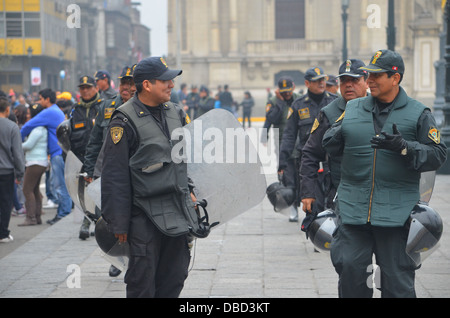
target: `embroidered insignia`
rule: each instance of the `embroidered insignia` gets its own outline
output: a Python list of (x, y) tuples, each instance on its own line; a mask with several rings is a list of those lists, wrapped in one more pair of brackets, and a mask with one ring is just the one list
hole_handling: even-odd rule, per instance
[(319, 68), (315, 68), (314, 71), (315, 71), (317, 75), (321, 75), (321, 72)]
[(290, 107), (288, 111), (287, 118), (288, 120), (290, 118), (293, 113), (293, 109)]
[(431, 140), (437, 144), (441, 143), (440, 142), (440, 138), (441, 138), (439, 130), (436, 129), (438, 128), (432, 127), (431, 127), (429, 131), (428, 136)]
[(80, 122), (82, 123), (75, 123), (74, 126), (75, 129), (79, 129), (85, 127), (85, 126), (84, 122)]
[(189, 124), (191, 122), (190, 117), (186, 114), (185, 120), (186, 124)]
[(318, 119), (316, 118), (313, 125), (311, 130), (311, 134), (318, 128), (320, 124), (319, 123)]
[(272, 105), (273, 104), (269, 103), (266, 105), (266, 113), (269, 112), (270, 108), (271, 110)]
[(382, 53), (381, 51), (377, 51), (372, 60), (372, 64), (375, 64), (380, 57), (381, 57)]
[(122, 138), (124, 130), (122, 127), (112, 127), (110, 130), (112, 140), (114, 143), (115, 144), (119, 143)]
[(351, 71), (351, 67), (352, 63), (351, 60), (347, 60), (346, 63), (346, 68), (345, 72), (349, 72)]
[(110, 119), (112, 115), (115, 110), (115, 108), (105, 108), (104, 113), (104, 119)]
[(335, 121), (336, 123), (344, 119), (345, 115), (345, 110), (340, 117)]
[(165, 60), (163, 60), (165, 59), (161, 57), (160, 59), (163, 65), (167, 68), (168, 68), (168, 66)]
[(299, 117), (301, 120), (310, 118), (310, 113), (309, 108), (303, 108), (298, 111)]

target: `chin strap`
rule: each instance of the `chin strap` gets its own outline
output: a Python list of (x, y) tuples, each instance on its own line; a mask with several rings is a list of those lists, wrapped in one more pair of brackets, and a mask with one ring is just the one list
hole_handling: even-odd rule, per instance
[[(210, 225), (209, 222), (209, 218), (207, 210), (206, 211), (207, 202), (204, 198), (203, 200), (198, 201), (195, 203), (197, 212), (198, 212), (198, 218), (199, 228), (196, 232), (192, 231), (191, 232), (192, 235), (198, 238), (205, 238), (209, 235), (211, 228), (212, 228), (220, 223), (218, 222), (214, 222), (214, 223)], [(197, 207), (201, 207), (203, 211), (204, 216), (202, 218), (200, 215), (200, 211)]]

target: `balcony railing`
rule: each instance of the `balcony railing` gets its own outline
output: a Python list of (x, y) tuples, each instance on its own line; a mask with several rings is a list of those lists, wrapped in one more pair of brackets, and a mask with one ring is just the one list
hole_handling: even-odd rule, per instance
[(333, 40), (312, 40), (297, 39), (293, 40), (286, 40), (264, 41), (248, 41), (246, 46), (247, 56), (259, 56), (259, 57), (276, 55), (277, 56), (309, 56), (313, 53), (317, 55), (325, 54), (323, 55), (336, 54)]

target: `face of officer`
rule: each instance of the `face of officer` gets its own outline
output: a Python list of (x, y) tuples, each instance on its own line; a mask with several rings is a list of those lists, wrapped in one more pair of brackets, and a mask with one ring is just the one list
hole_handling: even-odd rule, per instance
[(97, 88), (93, 86), (87, 85), (81, 85), (79, 88), (80, 94), (82, 99), (86, 101), (91, 100), (97, 93)]
[(104, 91), (108, 89), (109, 87), (109, 82), (107, 78), (103, 79), (100, 79), (96, 80), (97, 86), (100, 90)]
[(121, 81), (119, 87), (119, 93), (124, 103), (130, 99), (134, 96), (134, 94), (136, 91), (136, 87), (133, 80), (131, 79), (121, 79)]
[(310, 92), (314, 94), (319, 94), (317, 95), (324, 93), (326, 89), (326, 82), (325, 78), (322, 78), (315, 81), (311, 81), (305, 80), (305, 85)]
[(399, 84), (401, 77), (399, 73), (395, 73), (389, 78), (387, 73), (383, 72), (384, 73), (369, 73), (369, 77), (367, 82), (371, 92), (371, 95), (376, 98), (380, 101), (385, 103), (389, 103), (393, 101), (397, 95), (399, 91)]
[(349, 76), (343, 76), (339, 78), (340, 80), (340, 88), (341, 94), (345, 101), (349, 101), (353, 99), (363, 97), (367, 95), (367, 90), (368, 86), (367, 82), (364, 77), (364, 76), (357, 78)]
[(143, 89), (141, 93), (139, 93), (139, 98), (144, 99), (143, 103), (150, 106), (155, 106), (169, 101), (171, 97), (171, 93), (174, 86), (174, 80), (152, 80), (154, 81), (145, 80), (142, 84)]

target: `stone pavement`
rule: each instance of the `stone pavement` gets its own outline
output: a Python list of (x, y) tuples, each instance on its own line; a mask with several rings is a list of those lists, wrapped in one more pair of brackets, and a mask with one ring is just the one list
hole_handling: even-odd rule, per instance
[[(197, 240), (192, 252), (191, 270), (181, 297), (188, 298), (337, 298), (337, 276), (327, 253), (314, 252), (313, 246), (299, 229), (300, 223), (289, 223), (287, 217), (274, 212), (266, 197), (260, 204), (238, 217), (212, 231), (208, 238)], [(109, 263), (103, 258), (94, 238), (82, 241), (77, 238), (81, 220), (80, 212), (75, 210), (72, 214), (40, 233), (34, 238), (0, 260), (0, 297), (5, 298), (27, 297), (34, 298), (125, 298), (125, 285), (123, 281), (123, 273), (117, 278), (108, 277)], [(418, 298), (450, 297), (450, 207), (450, 176), (438, 175), (434, 192), (430, 205), (439, 212), (444, 222), (444, 230), (439, 249), (427, 259), (417, 273), (416, 287)], [(275, 180), (275, 175), (268, 175), (268, 185)], [(374, 297), (379, 297), (377, 290)]]

